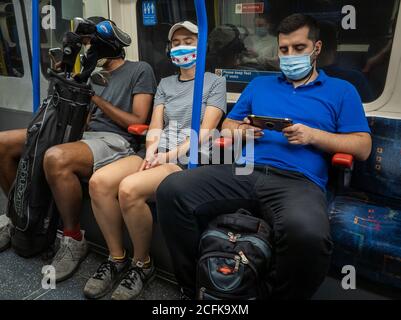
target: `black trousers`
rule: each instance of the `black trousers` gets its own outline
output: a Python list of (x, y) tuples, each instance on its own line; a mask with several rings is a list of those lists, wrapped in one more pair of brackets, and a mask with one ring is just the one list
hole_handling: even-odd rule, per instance
[(251, 175), (236, 175), (232, 165), (214, 165), (175, 173), (164, 180), (157, 190), (157, 206), (161, 227), (172, 257), (176, 278), (187, 294), (194, 295), (199, 238), (211, 219), (222, 214), (233, 213), (240, 208), (244, 208), (266, 219), (273, 230), (274, 266), (268, 278), (272, 291), (272, 297), (278, 299), (309, 299), (323, 281), (329, 268), (332, 245), (328, 220), (326, 198), (324, 192), (315, 184), (300, 173), (282, 170), (270, 167), (255, 168)]

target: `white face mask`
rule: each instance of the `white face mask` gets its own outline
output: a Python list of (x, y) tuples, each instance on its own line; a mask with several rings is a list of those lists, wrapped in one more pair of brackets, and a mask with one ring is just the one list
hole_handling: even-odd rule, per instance
[(108, 59), (104, 58), (99, 60), (98, 59), (97, 66), (98, 67), (100, 68), (105, 67), (103, 66), (107, 63)]

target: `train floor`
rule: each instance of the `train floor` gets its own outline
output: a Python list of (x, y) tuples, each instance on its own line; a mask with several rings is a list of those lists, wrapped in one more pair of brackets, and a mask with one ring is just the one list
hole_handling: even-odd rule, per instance
[[(95, 271), (98, 266), (105, 258), (99, 254), (91, 253), (81, 265), (73, 277), (56, 285), (55, 289), (44, 290), (41, 285), (42, 279), (41, 269), (45, 262), (38, 258), (26, 260), (15, 255), (11, 249), (0, 254), (0, 300), (84, 300), (83, 289), (88, 279)], [(138, 299), (143, 300), (176, 300), (180, 298), (179, 288), (174, 284), (158, 277), (156, 277), (146, 288)], [(104, 299), (110, 299), (111, 293), (103, 298)]]
[[(12, 250), (8, 250), (0, 254), (0, 300), (84, 300), (83, 288), (87, 280), (94, 272), (98, 266), (106, 257), (92, 251), (72, 278), (56, 285), (56, 289), (51, 289), (47, 290), (43, 289), (41, 284), (42, 278), (41, 269), (47, 263), (40, 258), (24, 259), (18, 256)], [(357, 279), (357, 289), (344, 291), (341, 286), (341, 280), (334, 276), (329, 275), (314, 296), (313, 300), (366, 300), (401, 299), (401, 293), (361, 280)], [(177, 300), (180, 296), (178, 286), (164, 278), (161, 272), (146, 288), (138, 299), (155, 300)], [(5, 217), (1, 215), (4, 211), (5, 199), (4, 195), (0, 194), (0, 225), (5, 222)], [(111, 294), (103, 298), (108, 300)]]

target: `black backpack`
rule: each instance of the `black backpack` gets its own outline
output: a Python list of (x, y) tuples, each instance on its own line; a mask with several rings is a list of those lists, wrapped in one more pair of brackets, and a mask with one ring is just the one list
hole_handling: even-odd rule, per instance
[(16, 178), (8, 197), (7, 215), (11, 220), (14, 227), (11, 239), (11, 244), (16, 253), (24, 257), (31, 257), (46, 251), (54, 243), (58, 225), (58, 213), (45, 177), (43, 166), (44, 153), (51, 147), (63, 143), (76, 141), (81, 139), (89, 113), (92, 93), (91, 87), (85, 84), (79, 84), (72, 80), (68, 80), (50, 71), (50, 85), (49, 96), (42, 104), (40, 109), (29, 124), (27, 132), (27, 138), (18, 167)]
[(197, 292), (199, 300), (246, 300), (265, 299), (269, 296), (265, 280), (268, 272), (272, 254), (271, 245), (271, 229), (265, 221), (253, 216), (246, 210), (241, 209), (233, 214), (221, 215), (211, 222), (208, 229), (202, 234), (199, 246), (200, 256), (197, 267)]

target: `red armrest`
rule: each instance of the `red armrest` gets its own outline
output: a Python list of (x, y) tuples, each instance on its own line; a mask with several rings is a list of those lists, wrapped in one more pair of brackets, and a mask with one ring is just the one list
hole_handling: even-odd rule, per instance
[(133, 124), (135, 125), (130, 125), (128, 128), (128, 132), (134, 134), (134, 135), (138, 135), (142, 136), (146, 135), (149, 128), (149, 125), (141, 124)]
[(214, 145), (221, 148), (227, 148), (231, 147), (233, 143), (233, 139), (228, 137), (222, 137), (215, 140), (214, 141)]
[(334, 155), (332, 159), (332, 165), (335, 166), (347, 168), (352, 169), (354, 160), (354, 158), (353, 156), (349, 154), (338, 153)]

